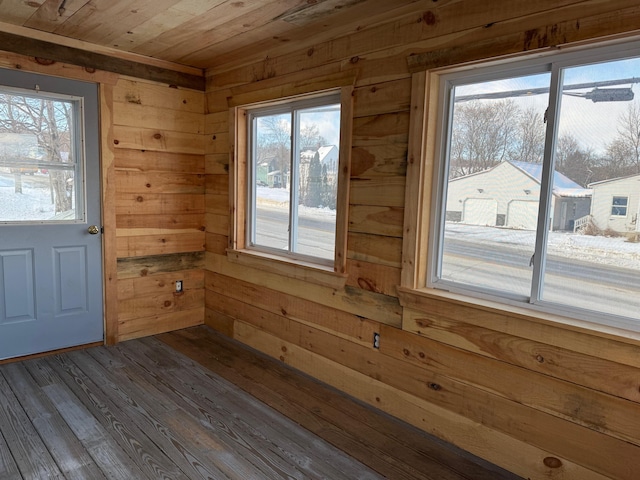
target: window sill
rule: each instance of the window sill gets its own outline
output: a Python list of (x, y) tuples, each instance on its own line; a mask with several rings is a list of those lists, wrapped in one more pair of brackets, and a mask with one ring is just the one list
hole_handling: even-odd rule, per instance
[[(402, 307), (426, 312), (430, 311), (430, 300), (444, 300), (453, 304), (485, 311), (502, 317), (507, 316), (533, 323), (552, 327), (564, 330), (617, 341), (633, 345), (640, 346), (640, 332), (607, 325), (594, 323), (536, 309), (519, 306), (483, 298), (479, 298), (432, 288), (426, 288), (412, 289), (404, 287), (398, 287), (398, 296)], [(461, 317), (460, 321), (466, 321)]]
[(344, 288), (348, 275), (335, 272), (332, 267), (320, 265), (302, 261), (289, 259), (266, 253), (247, 250), (239, 250), (227, 249), (227, 256), (229, 261), (238, 264), (262, 270), (307, 282), (338, 289)]

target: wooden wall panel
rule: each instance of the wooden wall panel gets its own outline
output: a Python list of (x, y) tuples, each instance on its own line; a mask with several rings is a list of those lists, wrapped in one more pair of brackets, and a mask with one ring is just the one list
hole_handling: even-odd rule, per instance
[[(204, 321), (204, 290), (203, 255), (205, 248), (205, 177), (204, 94), (148, 82), (122, 79), (115, 85), (113, 107), (115, 167), (116, 254), (118, 258), (118, 338), (122, 340), (200, 324)], [(175, 292), (176, 280), (182, 280), (184, 292)]]
[[(628, 0), (609, 2), (594, 0), (479, 2), (465, 0), (453, 2), (419, 2), (403, 8), (402, 16), (368, 25), (346, 37), (329, 38), (296, 47), (275, 45), (268, 58), (250, 51), (207, 73), (205, 133), (212, 138), (206, 156), (206, 237), (205, 322), (216, 329), (444, 439), (530, 479), (634, 479), (640, 451), (640, 349), (637, 340), (594, 334), (573, 327), (558, 325), (546, 318), (507, 313), (454, 298), (414, 298), (400, 288), (402, 263), (416, 260), (403, 256), (403, 218), (416, 213), (405, 209), (406, 181), (410, 135), (409, 117), (423, 93), (412, 81), (411, 72), (432, 62), (472, 59), (533, 49), (546, 44), (539, 32), (548, 32), (547, 43), (565, 32), (579, 40), (627, 31), (638, 14), (637, 4)], [(347, 283), (343, 288), (327, 287), (228, 260), (225, 248), (230, 209), (228, 193), (228, 107), (248, 102), (309, 91), (348, 79), (355, 85), (348, 244)], [(526, 31), (536, 32), (536, 40), (526, 45), (523, 40)], [(372, 334), (380, 334), (380, 349), (373, 348)]]

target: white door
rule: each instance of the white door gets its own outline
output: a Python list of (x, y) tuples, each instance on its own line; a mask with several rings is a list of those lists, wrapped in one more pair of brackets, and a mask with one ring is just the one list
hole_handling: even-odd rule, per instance
[(97, 85), (16, 71), (0, 70), (0, 360), (104, 340), (100, 215), (100, 184)]

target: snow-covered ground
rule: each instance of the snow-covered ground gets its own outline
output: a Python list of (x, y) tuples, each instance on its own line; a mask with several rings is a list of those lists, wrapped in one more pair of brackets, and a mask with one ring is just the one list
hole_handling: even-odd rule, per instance
[[(289, 201), (290, 192), (283, 188), (274, 188), (259, 186), (257, 188), (257, 203), (261, 206), (285, 206)], [(328, 208), (316, 208), (299, 205), (299, 215), (307, 217), (336, 217), (336, 210), (332, 210)]]
[[(627, 241), (625, 237), (610, 237), (585, 235), (569, 232), (549, 232), (547, 250), (548, 254), (600, 264), (604, 264), (626, 268), (640, 268), (640, 244)], [(522, 230), (451, 223), (447, 223), (446, 230), (447, 235), (472, 242), (477, 245), (488, 244), (500, 244), (530, 247), (533, 251), (535, 243), (535, 232), (527, 230)]]
[(13, 175), (5, 175), (0, 175), (0, 221), (43, 220), (50, 218), (55, 214), (48, 182), (37, 182), (30, 176), (22, 176), (22, 193), (15, 193), (14, 180)]

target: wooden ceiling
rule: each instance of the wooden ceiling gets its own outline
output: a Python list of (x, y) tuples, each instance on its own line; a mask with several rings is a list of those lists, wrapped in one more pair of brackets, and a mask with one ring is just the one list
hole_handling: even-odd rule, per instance
[(0, 0), (0, 31), (14, 36), (34, 39), (51, 44), (56, 44), (144, 63), (153, 59), (158, 67), (171, 68), (184, 67), (182, 71), (196, 75), (204, 70), (224, 65), (250, 61), (344, 35), (406, 13), (425, 1), (416, 0), (100, 0)]

